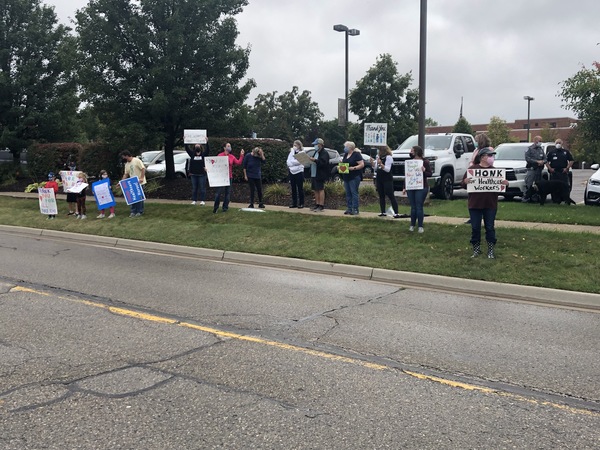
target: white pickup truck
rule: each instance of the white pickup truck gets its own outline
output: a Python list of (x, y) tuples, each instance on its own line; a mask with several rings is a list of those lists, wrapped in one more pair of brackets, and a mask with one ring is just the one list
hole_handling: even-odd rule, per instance
[[(443, 134), (425, 134), (424, 157), (430, 161), (432, 175), (429, 179), (429, 184), (434, 195), (438, 198), (451, 200), (455, 188), (460, 188), (463, 176), (468, 167), (475, 148), (475, 142), (472, 135), (459, 133), (447, 133)], [(392, 171), (395, 190), (402, 190), (404, 186), (405, 162), (409, 157), (410, 148), (418, 144), (418, 135), (413, 135), (404, 141), (393, 153), (393, 162)]]

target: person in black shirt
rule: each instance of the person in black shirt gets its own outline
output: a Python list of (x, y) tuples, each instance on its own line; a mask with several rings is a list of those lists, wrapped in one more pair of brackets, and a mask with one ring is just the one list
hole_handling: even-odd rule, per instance
[(209, 147), (207, 142), (205, 148), (200, 144), (195, 144), (194, 149), (193, 150), (185, 148), (190, 157), (187, 163), (187, 174), (191, 177), (192, 185), (192, 205), (195, 205), (198, 199), (198, 190), (200, 193), (200, 205), (205, 205), (206, 193), (206, 187), (207, 175), (205, 167), (205, 159), (209, 154)]
[(574, 162), (573, 157), (569, 150), (563, 147), (563, 142), (560, 138), (555, 141), (555, 148), (548, 151), (547, 156), (547, 161), (546, 165), (550, 175), (550, 180), (558, 180), (569, 184), (569, 171)]

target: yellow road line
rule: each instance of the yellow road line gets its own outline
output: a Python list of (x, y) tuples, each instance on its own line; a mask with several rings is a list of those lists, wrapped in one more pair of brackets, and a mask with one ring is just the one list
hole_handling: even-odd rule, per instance
[[(10, 292), (25, 292), (45, 296), (52, 296), (56, 298), (107, 310), (112, 313), (141, 320), (183, 327), (211, 334), (215, 336), (249, 342), (302, 353), (320, 358), (357, 365), (375, 370), (398, 370), (392, 367), (326, 352), (247, 335), (225, 331), (215, 328), (198, 325), (152, 314), (143, 313), (129, 309), (111, 306), (79, 298), (61, 296), (16, 285)], [(418, 379), (436, 383), (450, 387), (492, 395), (496, 395), (518, 401), (542, 406), (546, 406), (572, 413), (595, 416), (600, 416), (600, 413), (594, 411), (572, 407), (563, 404), (535, 399), (512, 393), (494, 389), (406, 370), (400, 370), (405, 374)]]

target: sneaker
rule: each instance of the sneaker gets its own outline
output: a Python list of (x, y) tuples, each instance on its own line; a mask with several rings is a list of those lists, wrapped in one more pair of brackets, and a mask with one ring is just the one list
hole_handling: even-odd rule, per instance
[(414, 226), (410, 226), (409, 229), (410, 232), (413, 232), (414, 230)]
[(320, 205), (313, 205), (310, 209), (310, 211), (314, 211), (318, 210), (319, 206)]
[(304, 205), (302, 204), (298, 206), (298, 209), (303, 209), (304, 207)]
[(359, 215), (359, 211), (357, 210), (355, 210), (350, 214), (355, 215)]
[(114, 218), (116, 216), (114, 215), (116, 214), (112, 213), (107, 217), (110, 219)]
[(393, 219), (400, 219), (402, 216), (399, 214), (394, 214), (393, 217)]
[(352, 211), (348, 209), (344, 212), (344, 215), (351, 215)]
[(135, 217), (135, 213), (130, 213), (129, 217), (131, 218)]
[(323, 205), (319, 205), (317, 209), (316, 208), (315, 212), (322, 212), (324, 211), (324, 207)]
[(53, 219), (53, 217), (49, 215), (47, 218), (47, 220), (49, 220)]
[(262, 203), (261, 202), (258, 206), (258, 208), (263, 209), (265, 209), (265, 205)]
[(75, 218), (78, 219), (80, 219), (81, 216), (78, 214), (76, 214)]
[(136, 212), (135, 217), (139, 217), (143, 214), (140, 213), (137, 213)]
[(102, 213), (98, 215), (97, 218), (97, 219), (101, 219), (105, 218), (105, 214)]
[(289, 208), (292, 209), (293, 208), (297, 208), (297, 205), (289, 205), (288, 209)]
[(70, 211), (66, 214), (69, 216), (69, 215), (73, 215), (76, 213), (74, 212)]
[(202, 200), (200, 203), (201, 206), (204, 206), (205, 204), (204, 200), (203, 202)]
[(249, 208), (253, 209), (254, 208), (254, 204), (249, 204), (247, 208)]
[(192, 205), (196, 205), (196, 201), (192, 201), (191, 204)]
[(387, 214), (385, 213), (381, 213), (377, 216), (380, 217), (387, 217)]
[(418, 229), (418, 233), (424, 233), (424, 229), (423, 227), (419, 227)]
[(84, 220), (82, 219), (87, 219), (87, 216), (84, 214), (80, 216), (80, 219)]

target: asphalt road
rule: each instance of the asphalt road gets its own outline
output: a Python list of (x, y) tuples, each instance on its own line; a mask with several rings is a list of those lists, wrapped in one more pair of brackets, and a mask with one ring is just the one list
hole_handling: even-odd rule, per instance
[(600, 443), (600, 314), (393, 286), (352, 279), (198, 260), (0, 233), (0, 449), (69, 448), (112, 449), (231, 448), (597, 448)]

